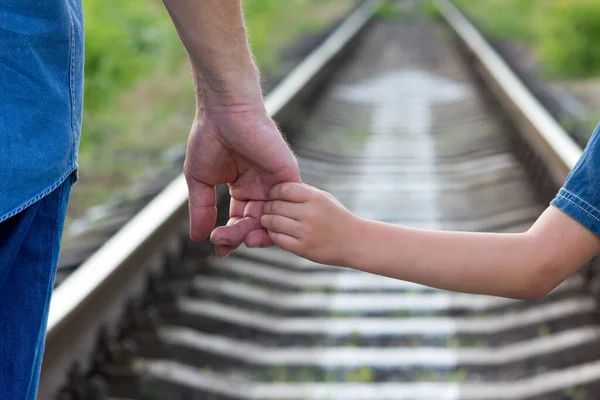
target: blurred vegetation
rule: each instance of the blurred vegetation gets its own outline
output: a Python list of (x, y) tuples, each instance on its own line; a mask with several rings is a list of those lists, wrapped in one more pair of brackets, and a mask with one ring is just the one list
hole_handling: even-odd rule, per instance
[(87, 110), (94, 110), (110, 102), (119, 92), (128, 87), (139, 77), (149, 72), (157, 59), (168, 59), (175, 54), (173, 50), (177, 48), (176, 35), (158, 1), (138, 0), (129, 0), (125, 2), (114, 0), (84, 0), (86, 39), (85, 104)]
[(86, 45), (85, 56), (84, 121), (82, 140), (80, 146), (82, 159), (90, 156), (94, 149), (113, 139), (116, 127), (112, 124), (102, 120), (102, 111), (110, 107), (123, 92), (160, 65), (161, 67), (177, 65), (185, 56), (171, 23), (161, 2), (157, 0), (129, 0), (125, 2), (114, 0), (84, 0)]
[[(122, 193), (131, 188), (131, 183), (143, 180), (153, 170), (159, 170), (170, 162), (164, 155), (165, 150), (185, 143), (194, 111), (193, 89), (186, 54), (161, 0), (83, 0), (85, 14), (86, 54), (84, 116), (80, 153), (81, 178), (71, 197), (70, 218), (80, 215), (90, 206), (122, 197)], [(279, 73), (281, 50), (308, 34), (318, 31), (342, 15), (357, 2), (353, 0), (242, 0), (252, 47), (257, 61), (264, 75), (269, 76)]]
[(441, 14), (438, 8), (434, 3), (432, 0), (422, 0), (419, 5), (420, 10), (422, 14), (432, 19), (439, 19), (441, 18)]
[(600, 4), (597, 0), (456, 0), (454, 1), (473, 18), (488, 35), (497, 38), (516, 39), (531, 46), (542, 60), (545, 72), (552, 76), (573, 77), (585, 77), (600, 74)]
[(401, 18), (405, 16), (406, 14), (403, 9), (400, 3), (396, 1), (385, 1), (377, 10), (375, 16), (380, 19), (391, 19), (396, 20)]
[(339, 10), (339, 5), (344, 4), (348, 5), (353, 4), (353, 0), (242, 0), (249, 38), (255, 58), (260, 66), (262, 73), (267, 75), (277, 73), (279, 69), (279, 55), (277, 49), (281, 49), (282, 45), (289, 44), (300, 37), (320, 30), (324, 25), (323, 16), (327, 20)]
[[(129, 0), (125, 2), (117, 0), (84, 0), (86, 36), (86, 65), (85, 98), (86, 110), (93, 111), (111, 102), (118, 93), (127, 88), (138, 79), (157, 67), (157, 63), (165, 61), (172, 67), (185, 56), (171, 22), (161, 2), (157, 0)], [(254, 54), (264, 73), (273, 73), (277, 67), (278, 55), (276, 50), (283, 43), (289, 42), (299, 35), (319, 29), (322, 25), (321, 20), (304, 17), (314, 3), (335, 3), (337, 0), (289, 0), (285, 2), (278, 0), (243, 0), (244, 10)], [(300, 19), (297, 13), (289, 12), (292, 8), (301, 13)]]
[(544, 60), (552, 60), (547, 65), (551, 73), (564, 74), (575, 76), (588, 76), (600, 73), (600, 3), (596, 0), (555, 0), (545, 6), (546, 10), (545, 23), (540, 23), (540, 30), (539, 51)]

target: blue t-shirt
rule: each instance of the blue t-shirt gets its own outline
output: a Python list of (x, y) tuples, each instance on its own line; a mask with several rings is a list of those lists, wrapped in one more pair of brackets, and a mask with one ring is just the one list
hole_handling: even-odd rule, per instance
[(595, 234), (600, 236), (600, 124), (594, 132), (585, 149), (582, 156), (574, 168), (568, 176), (565, 183), (551, 204), (565, 212)]
[(77, 150), (80, 137), (83, 87), (83, 17), (81, 0), (0, 0), (0, 222), (16, 214), (54, 190), (77, 168)]

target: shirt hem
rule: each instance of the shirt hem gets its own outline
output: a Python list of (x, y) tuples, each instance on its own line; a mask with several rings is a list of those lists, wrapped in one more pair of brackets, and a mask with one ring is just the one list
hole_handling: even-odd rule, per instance
[(596, 235), (600, 237), (600, 209), (599, 209), (569, 190), (562, 188), (550, 204), (558, 208), (576, 220), (585, 227)]
[[(1, 223), (23, 211), (24, 210), (42, 199), (51, 193), (59, 187), (78, 169), (77, 165), (74, 165), (66, 171), (63, 175), (51, 185), (43, 191), (21, 204), (17, 207), (4, 214), (0, 215), (0, 223)], [(77, 179), (76, 177), (73, 179)]]

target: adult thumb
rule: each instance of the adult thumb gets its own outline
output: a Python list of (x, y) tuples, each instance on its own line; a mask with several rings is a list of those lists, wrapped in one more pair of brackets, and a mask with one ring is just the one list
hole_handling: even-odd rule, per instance
[(216, 199), (216, 190), (214, 186), (205, 184), (192, 178), (186, 178), (189, 195), (190, 236), (191, 239), (197, 241), (207, 238), (215, 226), (217, 216)]

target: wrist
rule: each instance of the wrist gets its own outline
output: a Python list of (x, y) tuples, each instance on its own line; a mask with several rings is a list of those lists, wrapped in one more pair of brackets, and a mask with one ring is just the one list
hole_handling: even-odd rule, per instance
[(262, 90), (260, 84), (260, 75), (253, 63), (251, 66), (240, 71), (230, 71), (222, 70), (217, 74), (213, 73), (209, 74), (194, 69), (193, 73), (195, 82), (198, 104), (204, 107), (228, 107), (233, 106), (263, 104), (263, 99)]
[(203, 119), (209, 121), (226, 136), (234, 134), (237, 136), (245, 136), (257, 130), (266, 134), (271, 131), (269, 128), (277, 129), (275, 124), (268, 114), (266, 109), (262, 100), (246, 100), (240, 99), (235, 104), (233, 103), (227, 105), (219, 104), (213, 104), (202, 107), (197, 112), (197, 116), (201, 115)]
[(354, 215), (352, 215), (352, 221), (348, 230), (349, 236), (345, 241), (345, 245), (340, 257), (340, 265), (346, 267), (360, 270), (364, 269), (365, 257), (369, 247), (367, 242), (369, 225), (369, 221)]

